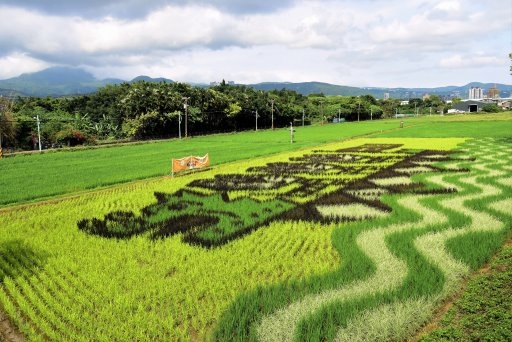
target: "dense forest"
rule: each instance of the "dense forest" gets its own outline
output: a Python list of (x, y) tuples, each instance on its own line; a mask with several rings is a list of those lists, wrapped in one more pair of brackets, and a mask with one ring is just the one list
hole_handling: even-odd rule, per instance
[(400, 106), (400, 101), (395, 99), (379, 100), (370, 95), (360, 96), (325, 96), (321, 94), (305, 96), (291, 90), (280, 90), (264, 91), (241, 85), (228, 85), (224, 81), (216, 86), (205, 88), (179, 83), (137, 81), (133, 83), (126, 83), (104, 86), (94, 94), (57, 98), (21, 97), (14, 99), (0, 97), (0, 145), (12, 151), (38, 149), (38, 136), (41, 137), (42, 148), (95, 144), (124, 140), (135, 140), (192, 136), (222, 132), (249, 130), (281, 127), (303, 124), (332, 122), (338, 119), (349, 121), (376, 119), (390, 117), (397, 113), (416, 113), (445, 110), (447, 106), (435, 95), (426, 100), (412, 99), (408, 106)]

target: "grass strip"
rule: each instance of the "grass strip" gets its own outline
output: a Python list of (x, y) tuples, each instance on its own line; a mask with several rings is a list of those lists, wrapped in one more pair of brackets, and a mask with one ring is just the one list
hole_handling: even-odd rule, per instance
[(453, 305), (443, 316), (433, 330), (428, 332), (419, 339), (423, 342), (444, 340), (489, 341), (512, 341), (512, 289), (510, 285), (512, 281), (512, 243), (510, 239), (491, 261), (489, 266), (483, 269), (468, 282), (461, 297), (455, 301)]

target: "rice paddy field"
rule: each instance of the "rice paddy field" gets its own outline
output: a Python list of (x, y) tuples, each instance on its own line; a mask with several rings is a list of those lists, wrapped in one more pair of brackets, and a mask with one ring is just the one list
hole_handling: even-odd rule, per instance
[[(324, 125), (297, 129), (293, 145), (287, 130), (252, 132), (117, 147), (6, 158), (0, 162), (0, 341), (365, 341), (512, 340), (511, 268), (512, 206), (512, 113), (488, 116), (482, 115), (410, 118), (401, 129), (398, 120)], [(173, 178), (169, 176), (170, 158), (210, 153), (213, 168)]]

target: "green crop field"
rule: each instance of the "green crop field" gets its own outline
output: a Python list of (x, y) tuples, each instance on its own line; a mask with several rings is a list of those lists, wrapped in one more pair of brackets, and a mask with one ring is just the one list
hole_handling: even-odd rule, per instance
[(399, 123), (395, 120), (366, 122), (358, 124), (354, 123), (296, 128), (295, 142), (291, 145), (289, 129), (281, 129), (218, 135), (189, 138), (185, 140), (172, 140), (150, 143), (81, 150), (71, 152), (51, 152), (42, 154), (17, 156), (3, 159), (0, 164), (0, 206), (10, 204), (38, 199), (152, 177), (156, 177), (170, 174), (171, 159), (194, 155), (202, 155), (209, 153), (212, 162), (217, 165), (238, 160), (247, 159), (281, 152), (290, 151), (348, 138), (397, 128)]
[[(505, 283), (510, 283), (510, 248), (503, 250), (491, 265), (495, 276), (481, 280), (473, 275), (510, 239), (512, 228), (512, 114), (468, 116), (409, 118), (402, 129), (395, 120), (297, 128), (295, 144), (289, 143), (289, 131), (278, 130), (194, 138), (183, 140), (0, 159), (0, 171), (11, 179), (2, 179), (0, 218), (0, 337), (7, 340), (50, 341), (204, 341), (310, 341), (457, 340), (512, 340), (510, 300)], [(208, 170), (173, 178), (167, 176), (171, 157), (210, 153), (214, 166)], [(45, 178), (28, 166), (32, 164), (49, 172)], [(478, 292), (478, 286), (495, 289), (493, 293)], [(440, 309), (459, 298), (446, 314)]]

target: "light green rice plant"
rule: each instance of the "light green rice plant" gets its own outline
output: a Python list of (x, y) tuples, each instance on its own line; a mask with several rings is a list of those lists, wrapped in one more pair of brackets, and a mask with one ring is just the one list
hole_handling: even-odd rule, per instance
[(408, 177), (404, 176), (400, 177), (397, 177), (379, 178), (370, 179), (369, 181), (379, 186), (389, 186), (400, 185), (404, 185), (413, 184), (412, 180)]
[(360, 220), (360, 219), (380, 217), (386, 215), (387, 213), (383, 211), (377, 209), (360, 203), (351, 203), (353, 204), (341, 205), (317, 205), (316, 208), (322, 216), (331, 218), (336, 219), (355, 219)]
[(377, 200), (383, 196), (383, 195), (388, 193), (388, 190), (384, 188), (380, 188), (376, 187), (375, 188), (371, 188), (358, 190), (349, 190), (346, 192), (361, 199), (366, 200), (373, 200), (371, 201)]
[(429, 172), (433, 170), (432, 169), (428, 167), (424, 166), (416, 166), (418, 167), (402, 168), (397, 168), (394, 170), (400, 173), (410, 174), (419, 173)]
[(426, 297), (415, 299), (409, 299), (391, 304), (383, 305), (374, 310), (369, 310), (359, 314), (347, 323), (347, 328), (338, 330), (335, 341), (340, 342), (347, 342), (380, 341), (378, 340), (395, 341), (405, 340), (421, 327), (421, 322), (425, 321), (432, 315), (433, 309), (433, 299)]

